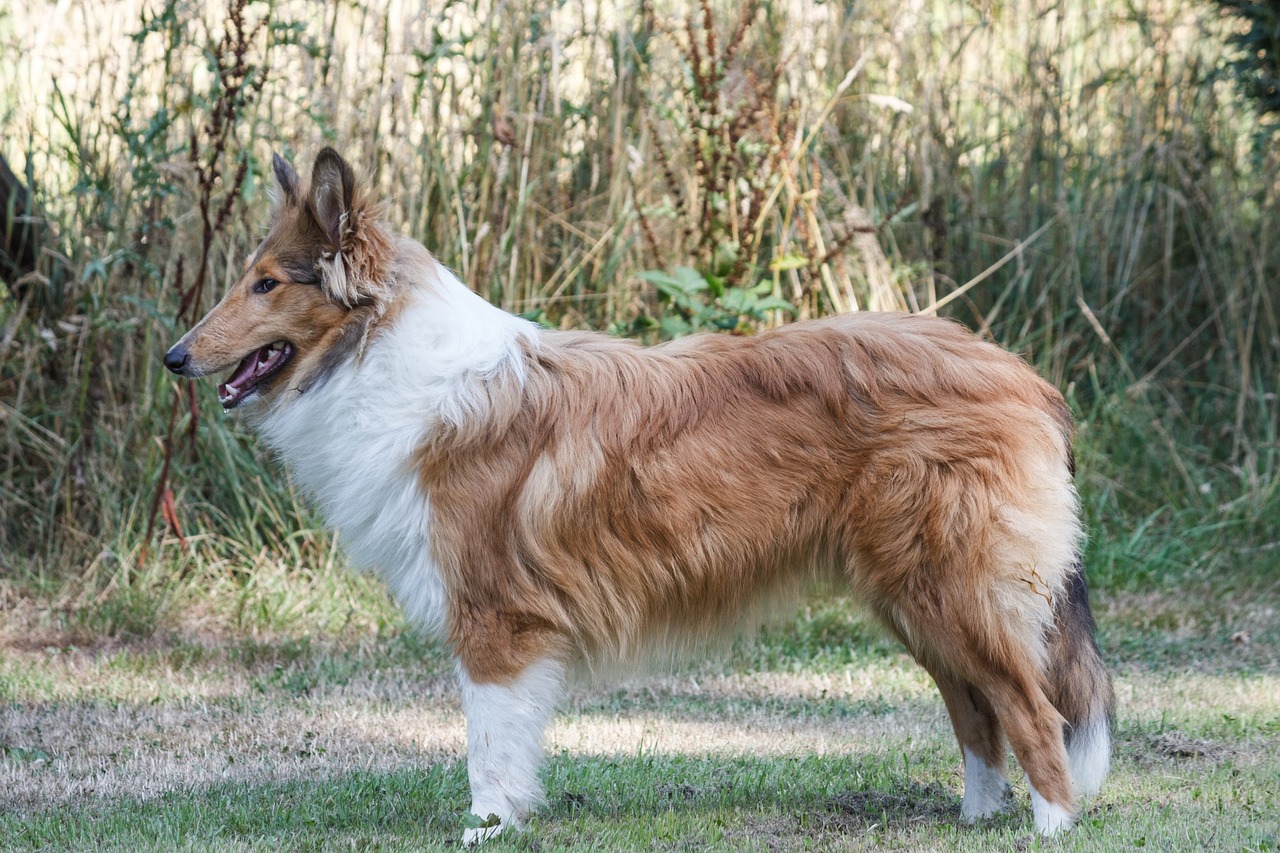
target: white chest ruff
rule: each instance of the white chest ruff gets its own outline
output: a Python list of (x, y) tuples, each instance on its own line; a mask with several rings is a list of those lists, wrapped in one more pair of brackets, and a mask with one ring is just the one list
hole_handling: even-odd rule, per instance
[(263, 434), (280, 454), (295, 480), (312, 499), (328, 525), (337, 531), (338, 541), (356, 569), (377, 571), (412, 621), (429, 630), (439, 630), (443, 619), (444, 589), (430, 550), (430, 503), (414, 472), (410, 455), (425, 437), (428, 426), (425, 417), (379, 405), (383, 390), (377, 386), (376, 362), (343, 368), (264, 423)]

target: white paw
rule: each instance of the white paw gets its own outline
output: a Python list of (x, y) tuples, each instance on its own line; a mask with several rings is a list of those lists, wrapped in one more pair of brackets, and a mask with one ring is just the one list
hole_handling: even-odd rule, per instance
[(1012, 804), (1012, 789), (1009, 783), (1001, 777), (1000, 785), (978, 790), (971, 794), (971, 789), (967, 787), (961, 804), (961, 817), (967, 824), (973, 824), (980, 820), (992, 817), (1009, 810)]
[(1034, 787), (1030, 786), (1031, 799), (1034, 821), (1038, 832), (1045, 836), (1051, 836), (1070, 829), (1074, 822), (1074, 816), (1071, 811), (1059, 805), (1051, 803), (1044, 799)]
[(1007, 807), (1010, 794), (1010, 786), (1002, 769), (991, 766), (968, 748), (964, 746), (964, 788), (961, 811), (962, 820), (971, 824), (978, 820), (992, 816)]

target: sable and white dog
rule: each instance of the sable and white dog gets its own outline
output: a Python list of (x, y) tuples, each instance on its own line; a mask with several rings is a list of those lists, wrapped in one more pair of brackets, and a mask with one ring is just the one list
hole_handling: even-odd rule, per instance
[(1071, 826), (1078, 796), (1097, 791), (1109, 767), (1112, 691), (1097, 650), (1080, 560), (1082, 534), (1073, 482), (1070, 414), (1059, 393), (1020, 360), (943, 319), (863, 313), (796, 324), (750, 337), (697, 336), (654, 347), (587, 333), (544, 331), (483, 301), (414, 241), (391, 234), (345, 160), (327, 148), (315, 160), (309, 188), (281, 157), (273, 160), (280, 191), (270, 231), (227, 296), (166, 354), (166, 367), (189, 378), (235, 368), (218, 392), (225, 409), (241, 408), (335, 527), (355, 564), (378, 571), (414, 622), (443, 636), (455, 655), (466, 719), (472, 812), (492, 825), (466, 832), (468, 843), (521, 823), (541, 801), (541, 738), (574, 671), (599, 673), (733, 632), (784, 594), (824, 576), (842, 581), (926, 669), (941, 691), (964, 756), (963, 817), (970, 822), (1000, 810), (1006, 796), (1006, 737), (1029, 780), (1035, 825), (1045, 835)]

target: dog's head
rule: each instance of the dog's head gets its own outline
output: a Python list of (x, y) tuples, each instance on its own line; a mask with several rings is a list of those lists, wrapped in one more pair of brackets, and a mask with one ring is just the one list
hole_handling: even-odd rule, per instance
[(391, 257), (391, 242), (348, 164), (333, 149), (324, 148), (315, 159), (309, 188), (303, 189), (295, 169), (277, 154), (272, 166), (280, 191), (269, 233), (247, 261), (243, 274), (221, 301), (168, 351), (163, 360), (168, 370), (192, 379), (235, 367), (217, 391), (225, 410), (249, 401), (270, 402), (288, 389), (304, 391), (361, 345), (372, 323), (384, 312), (389, 298), (387, 272)]

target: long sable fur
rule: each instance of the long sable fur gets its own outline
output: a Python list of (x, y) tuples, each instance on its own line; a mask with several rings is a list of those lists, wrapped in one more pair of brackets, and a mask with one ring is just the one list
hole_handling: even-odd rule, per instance
[[(695, 336), (652, 348), (595, 334), (542, 331), (483, 302), (413, 241), (391, 238), (367, 193), (335, 151), (318, 156), (307, 192), (287, 162), (274, 164), (282, 195), (270, 232), (227, 297), (168, 354), (166, 364), (190, 377), (221, 370), (272, 342), (287, 341), (295, 355), (249, 399), (250, 417), (337, 529), (354, 562), (378, 570), (414, 620), (444, 635), (458, 659), (470, 724), (501, 729), (514, 714), (523, 735), (519, 747), (469, 739), (478, 801), (497, 796), (518, 823), (538, 799), (536, 741), (563, 667), (603, 672), (731, 634), (815, 580), (843, 582), (928, 670), (939, 686), (966, 758), (965, 819), (991, 814), (1003, 794), (1006, 735), (1031, 779), (1037, 826), (1047, 834), (1070, 824), (1075, 793), (1096, 791), (1107, 771), (1112, 690), (1097, 650), (1079, 557), (1082, 537), (1073, 479), (1070, 413), (1060, 394), (1018, 358), (942, 319), (892, 314), (855, 314), (797, 324), (751, 336)], [(508, 771), (521, 780), (518, 793), (502, 787)]]

